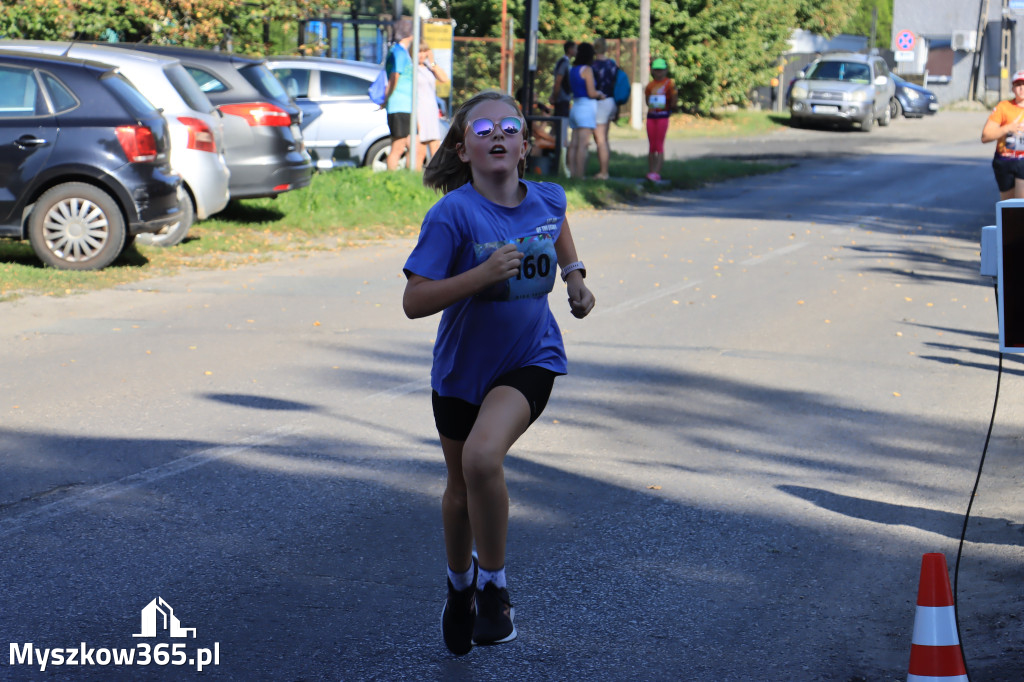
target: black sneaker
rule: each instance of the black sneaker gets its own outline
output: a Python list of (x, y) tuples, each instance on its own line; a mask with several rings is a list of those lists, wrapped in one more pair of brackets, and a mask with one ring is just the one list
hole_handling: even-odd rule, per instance
[(475, 600), (476, 592), (475, 588), (477, 572), (477, 559), (473, 557), (473, 583), (464, 590), (460, 591), (455, 590), (450, 580), (447, 580), (448, 594), (442, 613), (441, 627), (443, 639), (448, 649), (454, 654), (458, 656), (464, 655), (472, 649), (475, 618)]
[(497, 587), (494, 583), (488, 582), (482, 590), (476, 590), (476, 604), (477, 612), (475, 625), (473, 629), (473, 643), (479, 645), (499, 644), (514, 640), (518, 635), (514, 624), (515, 610), (511, 604), (507, 589)]

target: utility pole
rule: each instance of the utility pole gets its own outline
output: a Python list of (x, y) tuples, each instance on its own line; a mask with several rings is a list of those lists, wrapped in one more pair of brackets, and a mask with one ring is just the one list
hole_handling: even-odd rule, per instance
[(1009, 16), (1009, 0), (1003, 0), (1002, 5), (1000, 53), (1000, 92), (999, 99), (1001, 100), (1010, 98), (1010, 71), (1009, 73), (1011, 58), (1011, 32)]
[(644, 107), (643, 96), (644, 89), (649, 81), (650, 77), (650, 0), (640, 0), (640, 28), (638, 57), (639, 67), (636, 71), (631, 94), (630, 123), (633, 130), (640, 130), (643, 124), (642, 120)]
[(876, 48), (877, 34), (877, 21), (878, 11), (877, 7), (873, 7), (872, 12), (872, 18), (869, 43), (868, 48), (869, 53), (874, 53)]
[(989, 0), (980, 0), (980, 8), (977, 26), (975, 50), (972, 56), (972, 65), (968, 96), (971, 101), (976, 101), (977, 97), (978, 83), (982, 58), (982, 51), (984, 32), (988, 12)]
[(537, 68), (537, 34), (539, 22), (539, 0), (526, 0), (526, 18), (524, 25), (526, 31), (524, 45), (524, 59), (522, 83), (523, 98), (520, 104), (525, 114), (530, 117), (534, 90), (534, 81)]

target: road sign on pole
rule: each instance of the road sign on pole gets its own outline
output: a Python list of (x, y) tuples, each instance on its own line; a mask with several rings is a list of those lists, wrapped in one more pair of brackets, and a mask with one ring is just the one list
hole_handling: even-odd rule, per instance
[(916, 39), (914, 33), (908, 30), (902, 30), (897, 33), (894, 40), (897, 50), (902, 51), (911, 51), (914, 47)]

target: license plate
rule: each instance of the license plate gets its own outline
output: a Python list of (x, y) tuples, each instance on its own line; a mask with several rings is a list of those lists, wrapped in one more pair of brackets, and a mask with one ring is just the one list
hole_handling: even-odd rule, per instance
[(937, 111), (939, 109), (939, 105), (936, 103), (929, 103), (929, 110), (933, 111)]
[(820, 114), (832, 114), (839, 113), (839, 107), (830, 105), (814, 105), (812, 109), (813, 113)]

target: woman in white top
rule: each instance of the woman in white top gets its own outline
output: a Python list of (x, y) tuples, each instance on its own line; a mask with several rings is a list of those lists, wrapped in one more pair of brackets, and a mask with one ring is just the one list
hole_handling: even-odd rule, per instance
[(441, 138), (439, 121), (440, 111), (437, 102), (436, 83), (448, 83), (447, 73), (435, 62), (433, 53), (428, 44), (420, 43), (419, 60), (417, 71), (417, 121), (419, 146), (417, 150), (417, 157), (416, 169), (423, 166), (428, 148), (432, 156), (436, 153), (440, 145)]

